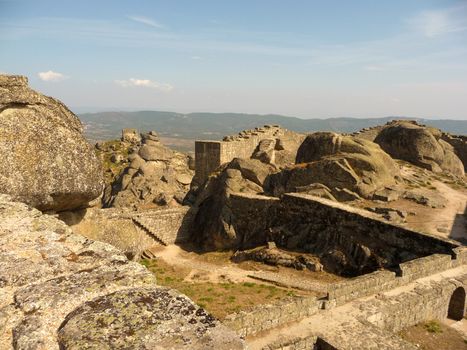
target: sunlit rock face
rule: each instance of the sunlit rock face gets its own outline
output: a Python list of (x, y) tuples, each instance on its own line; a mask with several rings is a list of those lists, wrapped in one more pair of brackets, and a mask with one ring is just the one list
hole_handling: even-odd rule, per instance
[(82, 133), (83, 128), (79, 119), (61, 102), (53, 98), (45, 96), (29, 88), (26, 77), (18, 76), (0, 75), (0, 155), (0, 193), (5, 193), (40, 210), (62, 211), (86, 206), (88, 202), (98, 197), (102, 191), (102, 174), (101, 165), (92, 147), (85, 139)]
[(74, 233), (65, 223), (49, 215), (45, 215), (23, 203), (15, 202), (8, 196), (0, 194), (0, 349), (201, 349), (244, 349), (244, 342), (232, 331), (228, 329), (185, 296), (173, 290), (157, 285), (155, 276), (139, 263), (129, 261), (122, 252), (108, 244), (95, 241)]

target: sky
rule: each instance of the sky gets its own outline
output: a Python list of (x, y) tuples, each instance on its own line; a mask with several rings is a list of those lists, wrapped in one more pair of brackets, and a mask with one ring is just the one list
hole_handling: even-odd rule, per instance
[(233, 112), (289, 115), (304, 118), (406, 116), (425, 118), (467, 119), (467, 0), (448, 1), (434, 0), (340, 0), (241, 0), (229, 1), (218, 0), (114, 1), (104, 0), (0, 0), (0, 73), (28, 75), (31, 87), (61, 100), (76, 112), (111, 110), (164, 110), (182, 112)]

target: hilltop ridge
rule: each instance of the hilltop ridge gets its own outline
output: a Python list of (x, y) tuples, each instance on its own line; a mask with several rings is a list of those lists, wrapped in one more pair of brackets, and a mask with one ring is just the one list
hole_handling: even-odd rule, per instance
[(288, 129), (296, 132), (327, 131), (351, 133), (369, 127), (385, 124), (389, 121), (396, 119), (411, 119), (430, 126), (442, 129), (447, 132), (458, 135), (467, 135), (467, 120), (447, 120), (397, 117), (393, 116), (378, 118), (350, 118), (346, 117), (322, 119), (302, 119), (294, 117), (272, 114), (261, 115), (257, 114), (231, 113), (191, 113), (185, 114), (173, 112), (156, 111), (120, 112), (113, 112), (86, 113), (78, 115), (85, 126), (85, 136), (92, 141), (100, 141), (118, 138), (122, 128), (136, 128), (140, 130), (157, 130), (165, 144), (173, 146), (181, 150), (191, 150), (193, 142), (181, 142), (181, 140), (208, 139), (219, 140), (225, 135), (235, 134), (246, 129), (251, 129), (259, 125), (272, 124), (278, 124)]

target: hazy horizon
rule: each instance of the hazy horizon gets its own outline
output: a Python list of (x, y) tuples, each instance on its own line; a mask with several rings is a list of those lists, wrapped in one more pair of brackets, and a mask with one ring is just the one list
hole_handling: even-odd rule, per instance
[(0, 56), (0, 73), (28, 75), (31, 87), (61, 100), (78, 113), (82, 110), (165, 110), (186, 113), (195, 111), (285, 115), (304, 119), (345, 117), (362, 118), (377, 118), (389, 116), (405, 116), (413, 118), (467, 120), (467, 1), (423, 0), (380, 2), (365, 0), (346, 2), (334, 0), (324, 2), (295, 0), (287, 2), (262, 0), (227, 2), (211, 0), (191, 1), (112, 1), (0, 0), (0, 44), (5, 54)]
[(342, 116), (320, 117), (292, 115), (273, 113), (261, 113), (229, 111), (205, 111), (201, 110), (197, 111), (186, 111), (168, 110), (146, 109), (120, 108), (92, 107), (69, 107), (75, 114), (88, 114), (111, 113), (126, 112), (133, 113), (144, 112), (164, 112), (182, 114), (209, 114), (207, 113), (216, 114), (233, 114), (256, 115), (260, 115), (264, 116), (271, 115), (276, 115), (284, 117), (303, 119), (323, 119), (321, 120), (330, 119), (348, 118), (353, 119), (371, 119), (394, 118), (421, 119), (442, 120), (464, 120), (464, 118), (445, 117), (433, 116), (413, 116), (391, 115), (372, 116), (366, 117), (360, 116), (340, 115)]

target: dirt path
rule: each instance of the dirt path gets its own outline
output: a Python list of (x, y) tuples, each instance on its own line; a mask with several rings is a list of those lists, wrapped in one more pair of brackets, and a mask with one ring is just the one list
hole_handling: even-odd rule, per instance
[[(201, 282), (221, 283), (230, 282), (234, 283), (251, 282), (266, 284), (295, 289), (308, 293), (325, 293), (330, 283), (334, 281), (327, 274), (310, 272), (307, 278), (305, 272), (295, 273), (296, 271), (286, 271), (284, 276), (284, 268), (274, 272), (269, 270), (272, 268), (265, 265), (258, 264), (249, 268), (240, 267), (235, 263), (231, 262), (226, 256), (221, 256), (219, 261), (215, 262), (206, 261), (207, 258), (195, 253), (186, 251), (176, 245), (171, 245), (167, 246), (159, 246), (153, 249), (154, 255), (170, 265), (191, 270), (184, 280), (187, 282)], [(334, 279), (339, 280), (336, 276)]]
[[(434, 183), (438, 190), (447, 200), (446, 206), (438, 212), (435, 219), (440, 222), (444, 222), (444, 226), (448, 232), (445, 235), (453, 239), (464, 241), (467, 239), (467, 220), (464, 214), (467, 207), (467, 195), (459, 191), (455, 190), (449, 186), (439, 181)], [(441, 234), (438, 231), (437, 234)]]
[(191, 281), (202, 280), (206, 282), (218, 283), (229, 282), (239, 283), (253, 280), (247, 275), (252, 272), (237, 267), (232, 263), (228, 262), (222, 266), (218, 264), (210, 263), (201, 261), (190, 255), (194, 255), (195, 253), (186, 252), (183, 249), (176, 245), (169, 245), (164, 247), (158, 247), (156, 254), (157, 257), (162, 259), (168, 264), (185, 268), (189, 268), (192, 270), (185, 279), (187, 281)]

